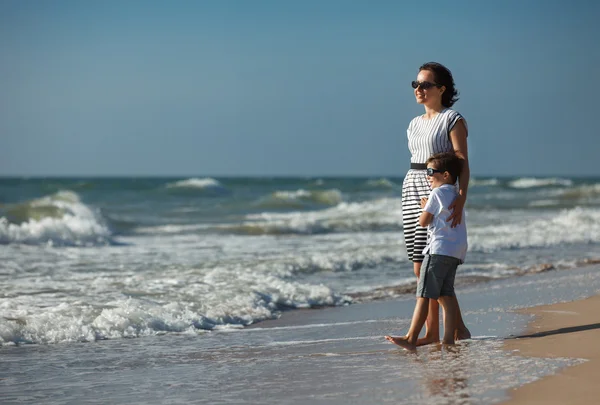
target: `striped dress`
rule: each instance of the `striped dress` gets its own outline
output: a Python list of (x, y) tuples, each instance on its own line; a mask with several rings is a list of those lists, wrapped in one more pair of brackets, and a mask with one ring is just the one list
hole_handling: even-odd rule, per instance
[[(430, 156), (437, 153), (454, 151), (450, 138), (450, 132), (457, 122), (462, 119), (465, 124), (464, 118), (456, 111), (446, 108), (433, 118), (427, 120), (421, 116), (415, 117), (410, 123), (407, 130), (408, 146), (411, 153), (411, 163), (425, 163)], [(431, 190), (427, 180), (425, 170), (410, 169), (403, 180), (402, 196), (403, 227), (406, 247), (409, 259), (414, 262), (422, 262), (424, 257), (422, 253), (426, 245), (427, 239), (427, 228), (418, 226), (418, 220), (421, 213), (420, 201), (421, 197), (428, 197)]]

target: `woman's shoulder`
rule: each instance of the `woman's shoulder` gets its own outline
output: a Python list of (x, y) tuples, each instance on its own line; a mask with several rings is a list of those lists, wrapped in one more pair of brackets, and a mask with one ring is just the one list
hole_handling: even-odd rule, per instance
[(418, 122), (422, 119), (422, 115), (419, 115), (415, 117), (409, 122), (408, 129), (410, 130), (415, 127), (416, 124), (418, 127)]
[(411, 120), (409, 124), (412, 125), (414, 123), (423, 119), (423, 115), (418, 115), (411, 119)]
[(455, 126), (458, 121), (462, 120), (466, 128), (466, 126), (467, 126), (465, 117), (462, 114), (455, 110), (450, 108), (448, 108), (443, 111), (444, 115), (445, 113), (445, 118), (448, 128), (448, 130), (450, 130)]
[(464, 116), (462, 114), (455, 110), (451, 108), (446, 108), (441, 112), (449, 118), (451, 119), (462, 118), (464, 119)]

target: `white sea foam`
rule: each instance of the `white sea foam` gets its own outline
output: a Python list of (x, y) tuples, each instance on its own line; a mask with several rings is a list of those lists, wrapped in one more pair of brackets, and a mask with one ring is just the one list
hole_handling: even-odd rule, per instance
[(372, 319), (370, 320), (351, 321), (343, 322), (322, 323), (316, 324), (293, 325), (283, 326), (272, 326), (265, 328), (258, 327), (254, 327), (250, 329), (242, 329), (239, 331), (250, 332), (259, 332), (281, 330), (311, 329), (316, 328), (330, 328), (339, 326), (354, 325), (359, 325), (369, 323), (376, 323), (382, 321), (379, 319)]
[(515, 188), (523, 189), (524, 188), (544, 187), (551, 186), (562, 186), (567, 187), (572, 186), (573, 182), (569, 179), (559, 178), (545, 178), (523, 177), (509, 182), (509, 186)]
[[(5, 290), (5, 297), (0, 298), (0, 335), (3, 344), (22, 342), (52, 343), (141, 336), (168, 332), (187, 333), (224, 327), (237, 327), (276, 317), (282, 309), (342, 305), (350, 301), (344, 294), (348, 286), (369, 275), (369, 281), (376, 284), (398, 272), (398, 265), (407, 261), (396, 233), (321, 234), (301, 239), (270, 236), (255, 238), (231, 235), (209, 238), (198, 234), (165, 237), (161, 235), (123, 238), (128, 244), (116, 248), (108, 246), (94, 249), (43, 249), (29, 247), (21, 262), (10, 264), (16, 270), (9, 285), (0, 284)], [(21, 271), (25, 263), (38, 263), (35, 272), (29, 273)], [(322, 274), (330, 275), (344, 273), (347, 277), (332, 277), (325, 283)], [(372, 268), (380, 268), (373, 275)]]
[(15, 209), (25, 216), (24, 221), (19, 223), (12, 223), (5, 217), (0, 218), (0, 244), (19, 243), (25, 244), (84, 245), (105, 244), (109, 242), (111, 233), (101, 216), (90, 207), (82, 203), (78, 195), (71, 191), (61, 191), (57, 193), (21, 204)]
[(382, 338), (379, 336), (363, 336), (361, 337), (351, 337), (337, 338), (317, 339), (313, 340), (281, 341), (271, 342), (266, 346), (289, 346), (306, 345), (310, 345), (320, 343), (334, 343), (346, 341), (366, 340), (364, 341), (373, 340), (379, 340)]
[(543, 200), (536, 200), (529, 202), (528, 206), (533, 207), (548, 207), (555, 206), (560, 204), (560, 200), (545, 199)]
[(504, 218), (503, 223), (496, 223), (480, 226), (469, 226), (468, 234), (470, 250), (492, 251), (502, 249), (558, 246), (563, 244), (586, 243), (600, 243), (600, 210), (592, 208), (579, 208), (566, 209), (559, 212), (535, 213), (535, 215), (524, 213), (518, 214), (507, 212), (501, 213)]
[(144, 227), (139, 227), (134, 230), (134, 234), (147, 235), (169, 235), (194, 232), (205, 230), (210, 228), (210, 225), (205, 224), (183, 225), (176, 225), (164, 225)]
[(458, 278), (465, 277), (467, 278), (472, 277), (484, 277), (487, 279), (499, 279), (508, 277), (517, 273), (519, 269), (512, 265), (508, 265), (505, 263), (494, 262), (490, 263), (474, 263), (467, 261), (461, 266), (460, 275), (457, 275)]
[(22, 310), (15, 314), (5, 308), (6, 313), (11, 315), (0, 319), (0, 343), (58, 343), (80, 341), (92, 341), (104, 339), (150, 335), (166, 331), (178, 332), (193, 331), (196, 327), (200, 328), (213, 325), (201, 316), (184, 308), (172, 308), (178, 304), (169, 304), (164, 306), (150, 305), (141, 301), (132, 299), (106, 303), (107, 308), (100, 310), (89, 305), (82, 305), (75, 302), (59, 304), (57, 307)]
[(398, 187), (395, 183), (386, 178), (382, 178), (378, 179), (372, 179), (367, 181), (367, 185), (370, 187), (377, 188), (390, 189)]
[(576, 186), (555, 188), (541, 189), (535, 193), (536, 200), (530, 201), (528, 205), (532, 207), (565, 207), (577, 205), (585, 205), (600, 206), (600, 184), (595, 183), (593, 184), (581, 184)]
[(211, 178), (191, 178), (182, 180), (166, 184), (166, 188), (176, 188), (199, 189), (216, 189), (223, 188), (223, 186), (218, 180)]
[(265, 208), (298, 208), (309, 207), (312, 205), (333, 206), (339, 204), (343, 199), (342, 193), (338, 189), (320, 190), (311, 190), (300, 189), (292, 191), (276, 191), (264, 198), (258, 201), (256, 205)]
[[(274, 318), (282, 307), (305, 308), (315, 305), (335, 305), (341, 298), (334, 295), (330, 289), (324, 286), (313, 286), (287, 282), (273, 277), (267, 277), (260, 281), (254, 276), (243, 277), (239, 285), (228, 281), (226, 286), (222, 285), (223, 277), (208, 273), (201, 284), (173, 285), (158, 284), (153, 288), (149, 285), (135, 287), (151, 291), (164, 290), (167, 297), (173, 294), (172, 289), (181, 290), (180, 298), (169, 300), (163, 303), (145, 298), (141, 299), (132, 298), (106, 302), (101, 307), (83, 304), (78, 301), (60, 304), (56, 307), (34, 305), (33, 298), (28, 305), (13, 305), (8, 301), (0, 302), (3, 314), (0, 320), (0, 344), (17, 343), (54, 343), (145, 336), (165, 332), (193, 333), (197, 330), (242, 326), (264, 319)], [(188, 293), (190, 297), (196, 297), (194, 301), (182, 300)], [(152, 280), (142, 280), (141, 283), (152, 284)]]
[(488, 186), (495, 186), (499, 184), (499, 182), (497, 178), (486, 179), (482, 179), (472, 178), (469, 182), (469, 186), (472, 187), (482, 186), (480, 187)]
[(343, 202), (336, 206), (320, 211), (281, 213), (265, 213), (248, 215), (245, 222), (241, 224), (218, 226), (222, 229), (247, 234), (316, 234), (320, 233), (377, 230), (402, 230), (402, 208), (400, 199), (389, 198), (357, 203), (347, 203)]
[[(210, 268), (163, 269), (134, 271), (135, 261), (121, 271), (98, 272), (92, 274), (57, 271), (51, 280), (34, 281), (21, 274), (22, 281), (12, 283), (9, 296), (0, 299), (0, 344), (19, 343), (53, 343), (143, 336), (167, 332), (189, 333), (217, 328), (234, 328), (277, 316), (282, 308), (305, 308), (343, 304), (350, 299), (335, 293), (329, 286), (308, 284), (276, 275), (277, 262), (247, 268), (247, 264), (239, 259), (228, 266), (220, 265)], [(107, 266), (113, 266), (122, 260), (131, 257), (133, 252), (106, 252), (115, 255), (113, 265), (110, 256), (104, 258)], [(151, 246), (143, 250), (136, 247), (128, 248), (138, 252), (136, 257), (144, 257), (157, 247)], [(172, 263), (174, 259), (166, 257), (166, 263)], [(78, 288), (79, 285), (87, 285), (85, 289)], [(68, 291), (67, 297), (60, 291)], [(290, 274), (289, 269), (282, 274)], [(77, 256), (71, 260), (79, 261)], [(10, 299), (18, 291), (16, 297)]]

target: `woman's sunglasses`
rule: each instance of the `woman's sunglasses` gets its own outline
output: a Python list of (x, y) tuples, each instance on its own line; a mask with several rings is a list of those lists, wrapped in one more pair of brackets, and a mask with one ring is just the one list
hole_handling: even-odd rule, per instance
[(426, 90), (427, 90), (433, 87), (441, 87), (441, 85), (425, 81), (421, 82), (416, 81), (412, 81), (412, 83), (411, 84), (413, 89), (416, 89), (420, 87), (421, 89)]
[(431, 177), (432, 175), (433, 177), (434, 173), (443, 173), (447, 170), (440, 170), (431, 168), (427, 168), (426, 171), (426, 175)]

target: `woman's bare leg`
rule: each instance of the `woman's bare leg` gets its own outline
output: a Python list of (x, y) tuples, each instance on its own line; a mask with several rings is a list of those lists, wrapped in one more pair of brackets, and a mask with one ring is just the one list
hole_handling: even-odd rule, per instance
[(471, 334), (469, 330), (466, 326), (463, 320), (461, 312), (456, 296), (454, 296), (453, 299), (455, 301), (457, 314), (457, 325), (454, 338), (458, 341), (458, 340), (471, 339)]

